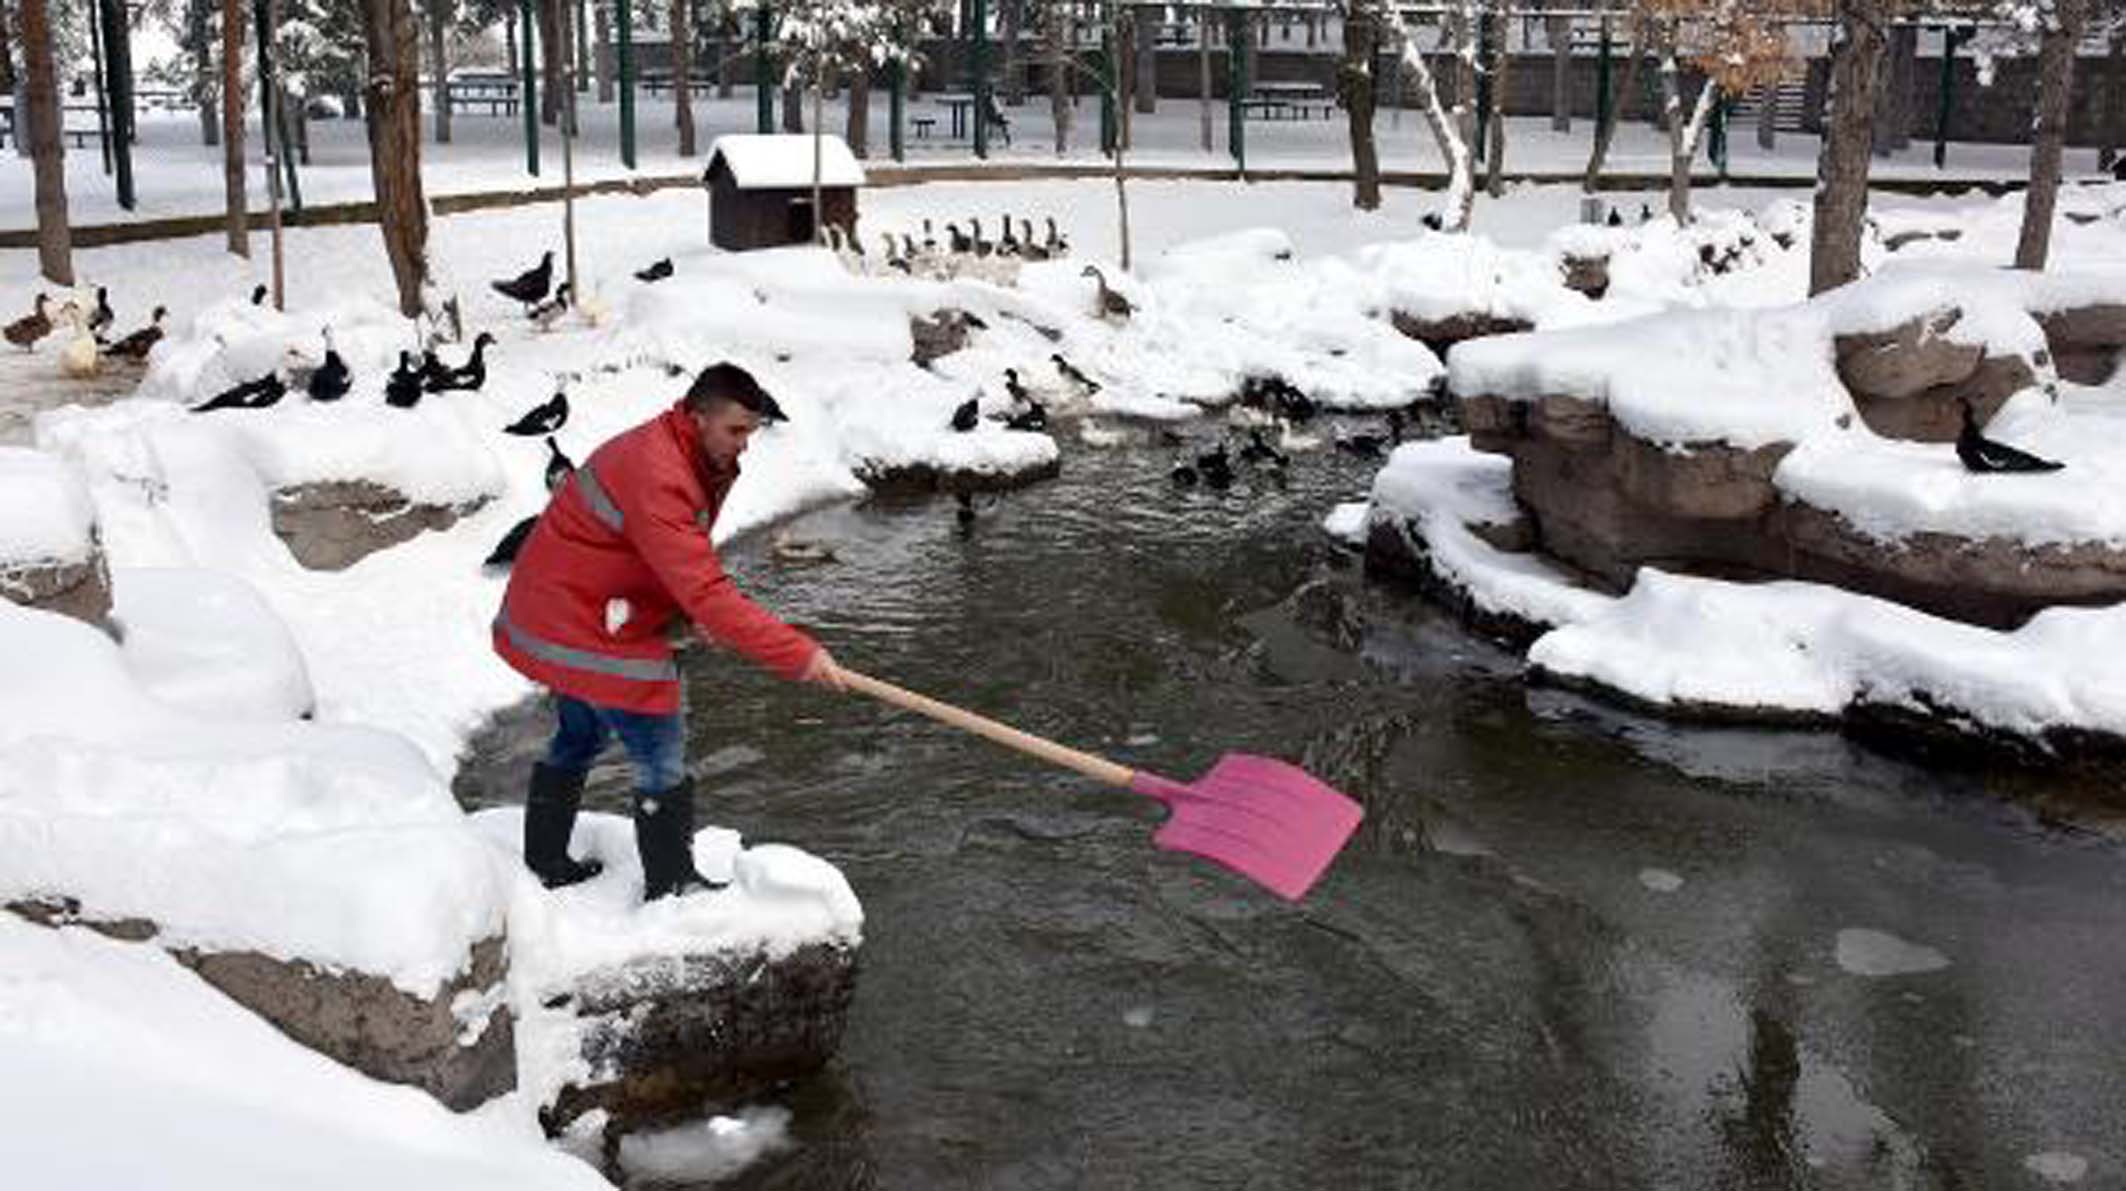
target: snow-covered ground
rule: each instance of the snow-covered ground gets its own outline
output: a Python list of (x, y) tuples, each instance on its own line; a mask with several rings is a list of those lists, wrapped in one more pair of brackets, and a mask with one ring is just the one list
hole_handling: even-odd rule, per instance
[[(447, 977), (466, 944), (505, 923), (523, 941), (520, 1000), (558, 973), (676, 943), (856, 936), (862, 912), (832, 869), (773, 844), (739, 854), (713, 829), (696, 842), (701, 864), (739, 876), (734, 891), (636, 914), (625, 824), (587, 817), (578, 847), (606, 858), (608, 875), (559, 897), (540, 892), (515, 865), (510, 816), (466, 820), (449, 801), (446, 777), (481, 718), (531, 691), (488, 652), (487, 627), (502, 589), (478, 564), (504, 530), (542, 506), (546, 447), (499, 428), (561, 388), (575, 411), (558, 441), (573, 457), (666, 406), (694, 368), (727, 356), (753, 368), (793, 417), (760, 438), (716, 533), (723, 539), (816, 504), (862, 493), (864, 476), (907, 466), (1023, 471), (1055, 459), (1058, 439), (996, 426), (954, 435), (948, 413), (971, 395), (993, 416), (1007, 411), (1006, 367), (1064, 417), (1194, 416), (1255, 372), (1275, 372), (1356, 408), (1401, 404), (1428, 391), (1442, 363), (1385, 325), (1388, 309), (1500, 308), (1557, 327), (1668, 309), (1798, 301), (1806, 278), (1791, 253), (1763, 249), (1744, 271), (1714, 276), (1698, 268), (1697, 237), (1732, 231), (1731, 215), (1685, 233), (1663, 220), (1616, 232), (1613, 296), (1597, 305), (1563, 289), (1555, 268), (1577, 200), (1572, 187), (1527, 187), (1479, 208), (1478, 240), (1420, 235), (1421, 195), (1399, 191), (1379, 213), (1356, 213), (1338, 184), (1142, 183), (1131, 188), (1137, 270), (1111, 277), (1139, 308), (1127, 322), (1097, 318), (1086, 261), (1113, 265), (1113, 188), (1105, 182), (942, 183), (866, 193), (864, 230), (910, 232), (970, 215), (1057, 216), (1079, 253), (996, 280), (861, 276), (822, 249), (729, 256), (706, 249), (699, 194), (598, 198), (577, 205), (581, 309), (545, 334), (486, 286), (560, 245), (560, 208), (548, 205), (437, 219), (433, 246), (442, 288), (464, 298), (468, 329), (497, 331), (486, 388), (396, 411), (380, 400), (385, 373), (420, 330), (396, 315), (373, 227), (291, 231), (288, 314), (244, 301), (264, 265), (226, 256), (215, 237), (77, 253), (84, 277), (110, 286), (123, 331), (159, 302), (175, 316), (137, 395), (106, 407), (52, 409), (36, 419), (37, 452), (0, 451), (0, 545), (21, 556), (80, 556), (92, 524), (114, 572), (122, 646), (77, 623), (0, 604), (0, 853), (25, 859), (0, 873), (0, 897), (57, 889), (111, 911), (148, 913), (186, 938), (363, 967), (417, 991)], [(120, 1069), (136, 1023), (206, 1021), (210, 994), (154, 953), (0, 921), (0, 1068), (98, 1072), (15, 1086), (47, 1098), (6, 1118), (36, 1124), (93, 1103), (99, 1118), (164, 1115), (180, 1075), (200, 1085), (187, 1110), (270, 1124), (303, 1100), (280, 1093), (261, 1109), (243, 1065), (198, 1058), (176, 1037), (130, 1082)], [(344, 1173), (441, 1183), (398, 1173), (430, 1151), (465, 1156), (451, 1183), (572, 1186), (587, 1173), (542, 1153), (530, 1113), (561, 1064), (525, 1059), (530, 1094), (455, 1122), (293, 1048), (264, 1029), (225, 1022), (194, 1031), (203, 1048), (278, 1050), (274, 1063), (325, 1067), (316, 1101), (376, 1128), (334, 1140)], [(459, 522), (331, 573), (304, 571), (270, 530), (266, 494), (286, 484), (361, 477), (386, 481), (425, 501), (486, 503)], [(196, 415), (183, 407), (290, 358), (317, 360), (326, 326), (357, 379), (344, 401)], [(1405, 447), (1381, 478), (1377, 502), (1406, 486), (1452, 489), (1446, 506), (1465, 513), (1501, 498), (1496, 460), (1458, 456), (1453, 443)], [(1585, 630), (1617, 615), (1629, 603), (1571, 590), (1529, 563), (1499, 563), (1472, 537), (1446, 547), (1503, 572), (1536, 619)], [(1869, 637), (1842, 603), (1808, 621), (1930, 670), (1984, 673), (1991, 653), (1896, 619)], [(977, 313), (990, 330), (930, 371), (909, 364), (909, 318), (949, 305)], [(1689, 642), (1729, 641), (1767, 616), (1669, 580), (1642, 597), (1704, 617)], [(74, 1131), (38, 1129), (31, 1167), (50, 1184), (106, 1181)], [(170, 1184), (251, 1182), (178, 1137), (166, 1149)], [(36, 286), (32, 253), (0, 253), (0, 309), (26, 308)], [(2115, 224), (2061, 224), (2058, 252), (2119, 253)], [(2003, 224), (2008, 206), (1985, 200), (1904, 204), (1976, 226)], [(1861, 670), (1848, 659), (1831, 676), (1776, 674), (1814, 697)], [(1999, 264), (2002, 242), (1990, 233), (1939, 249)], [(2049, 689), (2024, 696), (2021, 713), (2075, 722)], [(2103, 614), (2078, 612), (2030, 635), (2065, 641)], [(1710, 191), (1707, 209), (1761, 208), (1773, 195)], [(1053, 367), (1051, 353), (1073, 360), (1103, 386), (1085, 393)], [(669, 255), (676, 276), (645, 286), (632, 271)], [(531, 1013), (520, 1047), (553, 1047)], [(50, 366), (50, 344), (10, 367)]]

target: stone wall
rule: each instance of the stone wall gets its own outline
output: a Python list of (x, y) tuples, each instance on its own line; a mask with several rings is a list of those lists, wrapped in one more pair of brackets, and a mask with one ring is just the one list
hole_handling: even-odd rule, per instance
[(370, 481), (339, 481), (304, 484), (275, 491), (271, 500), (272, 526), (300, 564), (314, 570), (340, 570), (379, 550), (407, 541), (422, 531), (447, 529), (460, 517), (479, 508), (485, 500), (450, 506), (417, 504), (392, 489)]

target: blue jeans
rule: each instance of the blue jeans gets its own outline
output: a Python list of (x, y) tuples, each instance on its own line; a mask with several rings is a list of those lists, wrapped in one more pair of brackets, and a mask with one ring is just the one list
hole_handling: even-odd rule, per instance
[(553, 768), (576, 773), (586, 772), (612, 735), (617, 735), (634, 766), (638, 797), (664, 793), (686, 778), (683, 718), (678, 713), (666, 715), (637, 713), (595, 705), (557, 693), (558, 726), (544, 761)]

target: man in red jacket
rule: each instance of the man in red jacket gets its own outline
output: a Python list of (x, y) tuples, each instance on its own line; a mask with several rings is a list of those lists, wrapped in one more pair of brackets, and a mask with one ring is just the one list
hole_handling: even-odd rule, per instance
[(516, 559), (493, 632), (494, 648), (510, 666), (554, 691), (560, 723), (544, 760), (535, 765), (526, 804), (524, 849), (527, 866), (550, 888), (577, 883), (601, 871), (598, 862), (571, 860), (566, 850), (589, 766), (610, 736), (617, 735), (633, 763), (636, 781), (634, 819), (647, 899), (713, 886), (692, 866), (693, 788), (685, 766), (680, 682), (665, 631), (674, 616), (685, 616), (703, 635), (786, 678), (842, 689), (841, 675), (825, 648), (745, 597), (725, 574), (709, 531), (739, 471), (738, 460), (763, 422), (784, 419), (779, 407), (746, 370), (727, 363), (705, 369), (674, 408), (600, 446), (554, 495)]

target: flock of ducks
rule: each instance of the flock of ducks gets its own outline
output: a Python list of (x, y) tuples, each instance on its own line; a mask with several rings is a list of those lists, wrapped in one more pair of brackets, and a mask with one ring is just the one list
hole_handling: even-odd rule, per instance
[(1070, 254), (1070, 244), (1052, 217), (1043, 217), (1044, 233), (1037, 235), (1033, 219), (1006, 215), (996, 222), (1000, 232), (993, 240), (985, 231), (980, 217), (970, 217), (963, 228), (959, 221), (945, 223), (942, 239), (932, 219), (923, 219), (920, 239), (912, 232), (881, 232), (873, 249), (866, 246), (861, 235), (830, 223), (823, 229), (829, 247), (851, 273), (882, 275), (889, 272), (940, 281), (967, 275), (1008, 285), (1022, 262), (1062, 259)]
[(92, 303), (82, 294), (69, 297), (55, 307), (45, 292), (35, 294), (32, 312), (9, 323), (0, 332), (11, 345), (25, 352), (34, 352), (39, 343), (63, 327), (68, 329), (57, 356), (61, 373), (71, 378), (86, 378), (98, 374), (109, 360), (134, 364), (143, 363), (156, 342), (162, 338), (167, 309), (157, 305), (148, 324), (115, 340), (105, 338), (116, 322), (107, 287), (97, 286)]

